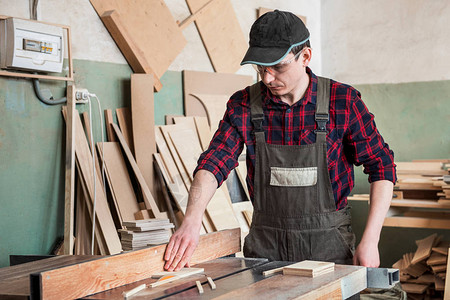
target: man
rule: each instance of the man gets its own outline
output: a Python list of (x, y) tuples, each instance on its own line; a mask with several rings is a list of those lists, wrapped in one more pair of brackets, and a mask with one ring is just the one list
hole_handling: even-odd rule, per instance
[[(393, 154), (376, 129), (373, 119), (361, 99), (358, 91), (347, 85), (328, 79), (317, 77), (308, 67), (312, 53), (309, 41), (309, 32), (301, 20), (292, 13), (277, 10), (263, 15), (253, 24), (250, 33), (250, 46), (241, 64), (254, 64), (261, 77), (261, 82), (237, 92), (229, 100), (226, 112), (208, 150), (201, 155), (190, 191), (187, 210), (183, 223), (170, 240), (165, 255), (165, 268), (170, 271), (177, 270), (188, 264), (198, 242), (202, 216), (211, 197), (237, 163), (237, 159), (245, 144), (247, 148), (248, 185), (254, 208), (252, 225), (244, 245), (244, 255), (248, 257), (264, 257), (273, 260), (298, 261), (309, 259), (375, 267), (379, 266), (378, 242), (384, 218), (389, 207), (396, 175)], [(355, 252), (350, 213), (346, 199), (354, 185), (353, 164), (363, 165), (371, 183), (370, 209), (366, 226), (362, 239)]]

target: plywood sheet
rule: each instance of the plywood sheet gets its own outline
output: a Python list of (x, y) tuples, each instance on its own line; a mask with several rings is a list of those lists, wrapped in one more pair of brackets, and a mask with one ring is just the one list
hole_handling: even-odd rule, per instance
[(134, 147), (134, 151), (136, 162), (139, 167), (146, 182), (152, 194), (156, 196), (155, 183), (155, 177), (153, 165), (153, 154), (156, 153), (155, 128), (154, 94), (151, 88), (153, 85), (153, 79), (151, 75), (145, 74), (131, 74), (131, 106), (132, 126)]
[(199, 116), (208, 117), (203, 106), (192, 94), (223, 95), (231, 96), (235, 92), (253, 84), (253, 80), (252, 76), (220, 73), (216, 73), (196, 71), (190, 71), (184, 70), (183, 75), (184, 100), (185, 116)]
[[(247, 40), (242, 31), (230, 0), (213, 0), (203, 9), (201, 14), (195, 20), (198, 30), (214, 69), (216, 72), (231, 73), (235, 73), (240, 67), (240, 63), (247, 49)], [(191, 13), (194, 13), (203, 7), (209, 0), (186, 0)]]
[(170, 11), (163, 0), (89, 0), (100, 17), (107, 11), (114, 10), (120, 14), (121, 20), (133, 41), (142, 52), (144, 56), (154, 71), (158, 78), (162, 76), (176, 57), (182, 50), (187, 42)]
[(197, 131), (203, 151), (206, 151), (209, 145), (212, 138), (212, 133), (209, 126), (207, 117), (203, 117), (195, 116), (194, 119)]
[(192, 96), (198, 100), (202, 105), (205, 109), (207, 116), (208, 121), (212, 132), (216, 132), (219, 126), (220, 121), (223, 119), (226, 109), (227, 103), (230, 97), (226, 95), (220, 95), (198, 94), (192, 94)]

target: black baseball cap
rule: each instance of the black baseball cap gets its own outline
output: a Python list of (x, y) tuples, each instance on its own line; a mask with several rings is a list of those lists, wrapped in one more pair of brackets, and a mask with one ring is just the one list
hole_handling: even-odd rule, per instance
[(275, 10), (275, 11), (266, 13), (257, 19), (252, 26), (250, 32), (249, 48), (246, 53), (240, 65), (249, 64), (254, 64), (266, 66), (274, 65), (280, 62), (290, 52), (293, 47), (301, 45), (310, 39), (310, 34), (303, 21), (291, 12)]

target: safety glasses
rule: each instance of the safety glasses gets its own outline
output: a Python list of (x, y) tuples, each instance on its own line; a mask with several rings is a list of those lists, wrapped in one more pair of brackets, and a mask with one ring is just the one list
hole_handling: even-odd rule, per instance
[(261, 77), (263, 77), (264, 73), (267, 72), (273, 76), (278, 75), (286, 71), (291, 63), (302, 54), (304, 49), (302, 51), (298, 52), (295, 56), (290, 59), (285, 61), (281, 61), (281, 62), (277, 64), (272, 66), (252, 65), (257, 72), (258, 72)]

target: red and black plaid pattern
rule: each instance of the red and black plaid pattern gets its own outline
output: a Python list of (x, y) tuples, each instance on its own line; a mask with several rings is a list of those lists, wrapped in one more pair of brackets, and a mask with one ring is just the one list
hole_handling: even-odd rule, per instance
[[(369, 182), (380, 180), (396, 181), (396, 174), (393, 153), (378, 131), (374, 121), (374, 116), (370, 113), (361, 99), (360, 93), (353, 87), (331, 80), (330, 111), (330, 119), (327, 124), (328, 168), (337, 208), (342, 210), (347, 204), (347, 197), (350, 193), (354, 185), (354, 174), (353, 165), (364, 165), (364, 173), (369, 174)], [(208, 170), (214, 174), (220, 186), (228, 175), (238, 164), (238, 157), (242, 151), (245, 143), (247, 147), (247, 156), (246, 160), (248, 168), (247, 184), (251, 198), (253, 199), (253, 189), (255, 150), (255, 139), (252, 133), (253, 127), (250, 116), (249, 87), (235, 93), (227, 103), (227, 110), (207, 150), (199, 157), (197, 170), (202, 169)], [(308, 67), (307, 71), (310, 76), (310, 84), (305, 94), (301, 100), (290, 106), (271, 94), (262, 82), (264, 120), (263, 125), (267, 143), (281, 145), (305, 145), (315, 143), (316, 135), (314, 131), (317, 127), (314, 117), (317, 92), (317, 78)]]

